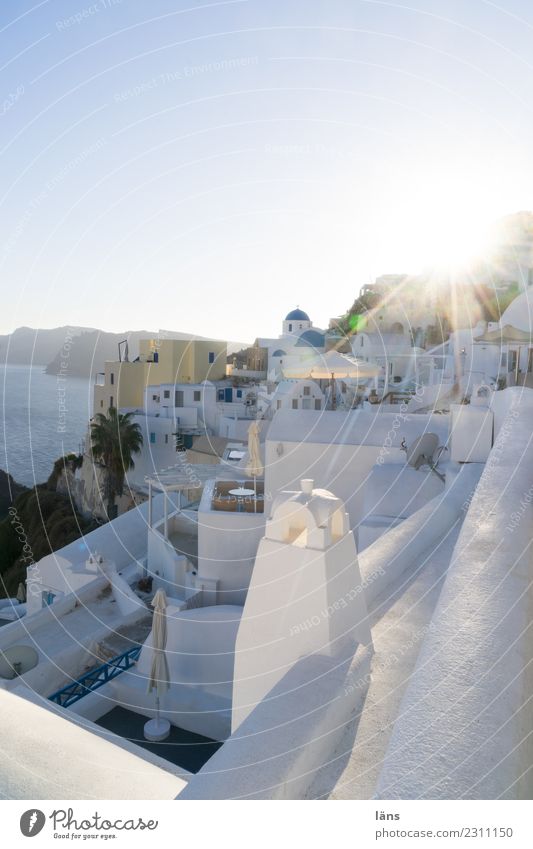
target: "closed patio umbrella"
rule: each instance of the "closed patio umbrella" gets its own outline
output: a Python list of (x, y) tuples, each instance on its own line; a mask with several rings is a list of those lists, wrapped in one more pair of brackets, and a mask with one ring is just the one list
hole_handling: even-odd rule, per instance
[(250, 424), (248, 431), (248, 462), (246, 468), (246, 473), (254, 478), (254, 491), (255, 495), (254, 504), (254, 513), (257, 509), (257, 478), (263, 474), (264, 468), (261, 458), (260, 441), (260, 422), (256, 420)]
[(155, 593), (152, 603), (154, 610), (152, 626), (152, 658), (148, 683), (148, 693), (155, 691), (156, 697), (156, 718), (146, 723), (144, 730), (144, 734), (147, 739), (155, 741), (165, 739), (170, 731), (170, 723), (165, 719), (160, 719), (160, 698), (170, 688), (170, 676), (167, 658), (165, 652), (167, 640), (167, 624), (166, 617), (167, 599), (164, 590), (160, 589)]
[(26, 590), (24, 585), (21, 581), (18, 586), (18, 588), (16, 596), (17, 600), (21, 603), (24, 603), (26, 600)]

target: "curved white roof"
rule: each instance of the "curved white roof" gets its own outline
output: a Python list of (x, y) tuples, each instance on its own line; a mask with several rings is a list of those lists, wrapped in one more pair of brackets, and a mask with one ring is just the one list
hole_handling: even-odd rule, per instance
[(500, 325), (502, 328), (508, 325), (525, 332), (529, 332), (533, 331), (533, 286), (531, 286), (514, 299), (504, 312), (501, 318)]
[(119, 746), (112, 742), (113, 737), (99, 729), (96, 734), (82, 727), (84, 720), (69, 714), (63, 709), (57, 709), (44, 699), (41, 705), (33, 701), (39, 699), (28, 690), (28, 698), (0, 689), (0, 721), (3, 733), (2, 754), (3, 767), (0, 776), (0, 797), (19, 799), (174, 799), (185, 786), (184, 780), (150, 761), (148, 752), (145, 759), (132, 752), (136, 748), (124, 741)]

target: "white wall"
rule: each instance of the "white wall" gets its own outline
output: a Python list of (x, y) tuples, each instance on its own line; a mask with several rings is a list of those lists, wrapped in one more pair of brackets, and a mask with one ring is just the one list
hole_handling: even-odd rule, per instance
[[(138, 415), (133, 417), (133, 422), (139, 425), (143, 436), (143, 446), (140, 453), (134, 456), (134, 468), (126, 472), (126, 486), (145, 485), (145, 476), (151, 475), (176, 463), (175, 433), (175, 424), (172, 419), (153, 416)], [(151, 442), (151, 433), (154, 433), (155, 443)]]
[(531, 798), (531, 765), (533, 761), (533, 738), (531, 734), (531, 701), (533, 697), (533, 642), (530, 635), (533, 598), (531, 583), (531, 544), (533, 524), (533, 498), (531, 494), (533, 393), (522, 391), (515, 409), (517, 415), (507, 429), (501, 429), (468, 510), (433, 619), (401, 706), (378, 785), (377, 798), (459, 798), (464, 799)]
[(198, 513), (198, 579), (205, 578), (218, 581), (217, 604), (244, 604), (253, 568), (258, 545), (265, 529), (265, 514), (240, 512), (216, 511), (211, 509), (214, 481), (208, 481), (205, 487)]
[[(267, 440), (266, 447), (265, 480), (265, 492), (274, 497), (279, 491), (297, 489), (302, 478), (313, 478), (316, 486), (333, 491), (343, 500), (350, 518), (350, 527), (357, 527), (363, 516), (363, 505), (364, 489), (369, 475), (380, 453), (379, 446), (327, 445), (310, 443), (282, 442), (283, 454), (278, 455), (278, 442)], [(405, 455), (396, 447), (392, 452), (392, 456), (399, 462)]]
[[(231, 729), (231, 703), (235, 644), (242, 608), (228, 605), (181, 611), (170, 605), (167, 609), (167, 646), (166, 651), (171, 683), (170, 689), (161, 696), (161, 714), (176, 726), (218, 740), (227, 739)], [(144, 644), (137, 664), (134, 669), (124, 672), (113, 681), (112, 691), (114, 700), (131, 710), (149, 716), (155, 714), (155, 694), (146, 692), (152, 659), (152, 635), (150, 634)]]
[[(283, 494), (281, 503), (277, 502), (259, 547), (237, 638), (232, 726), (233, 732), (281, 680), (299, 658), (317, 653), (329, 656), (354, 654), (357, 643), (370, 646), (371, 640), (364, 595), (356, 589), (361, 583), (355, 542), (341, 501), (320, 495), (321, 490), (314, 490), (312, 495), (293, 498), (288, 494)], [(331, 524), (333, 512), (325, 518), (326, 510), (337, 510), (335, 521), (342, 520), (340, 525)]]
[(405, 454), (399, 447), (404, 436), (408, 444), (425, 432), (436, 432), (443, 444), (448, 435), (448, 421), (446, 416), (405, 415), (399, 406), (398, 412), (378, 414), (364, 411), (336, 412), (279, 411), (273, 419), (266, 442), (265, 487), (266, 497), (274, 497), (278, 491), (298, 489), (301, 478), (313, 478), (316, 486), (331, 490), (344, 502), (353, 529), (363, 518), (363, 501), (364, 491), (371, 469), (377, 461), (405, 463)]
[[(164, 519), (153, 524), (152, 529), (148, 531), (148, 571), (154, 577), (155, 586), (163, 588), (168, 596), (184, 600), (192, 585), (192, 565), (185, 556), (178, 553), (170, 541), (164, 538)], [(170, 515), (168, 519), (168, 529), (170, 535), (184, 530), (180, 513)], [(195, 526), (191, 523), (185, 532), (190, 533), (194, 530)]]
[[(119, 570), (136, 560), (141, 561), (145, 558), (147, 550), (147, 522), (148, 504), (144, 503), (59, 550), (43, 558), (28, 570), (28, 612), (24, 622), (29, 623), (28, 617), (36, 611), (41, 609), (41, 587), (68, 594), (94, 581), (98, 576), (87, 571), (85, 564), (89, 554), (98, 552), (108, 559), (113, 561)], [(163, 494), (153, 498), (153, 521), (160, 519), (163, 514)]]
[(335, 757), (336, 747), (348, 725), (362, 708), (368, 687), (371, 651), (360, 646), (355, 655), (341, 660), (318, 655), (300, 659), (285, 675), (271, 694), (273, 701), (262, 701), (210, 760), (189, 782), (177, 799), (302, 799), (317, 773), (323, 765)]

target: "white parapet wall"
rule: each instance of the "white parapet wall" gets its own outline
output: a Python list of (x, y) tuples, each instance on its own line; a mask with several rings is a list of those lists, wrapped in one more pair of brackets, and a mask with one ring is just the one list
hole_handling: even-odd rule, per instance
[(114, 745), (112, 741), (66, 720), (63, 713), (48, 703), (36, 704), (30, 690), (22, 696), (0, 690), (0, 721), (3, 731), (3, 766), (0, 772), (0, 797), (4, 799), (149, 799), (172, 799), (186, 784), (180, 777), (156, 765), (132, 747)]
[(533, 761), (533, 737), (531, 733), (531, 707), (533, 696), (532, 580), (533, 494), (533, 390), (523, 388), (508, 395), (509, 403), (505, 417), (499, 409), (498, 436), (469, 507), (433, 620), (402, 703), (378, 785), (377, 798), (462, 798), (466, 799), (531, 798), (531, 765)]
[[(148, 504), (144, 503), (59, 550), (43, 558), (28, 569), (27, 594), (28, 604), (27, 617), (41, 609), (43, 605), (42, 592), (51, 591), (55, 597), (54, 605), (63, 597), (72, 593), (78, 593), (83, 587), (97, 579), (101, 574), (97, 568), (88, 568), (86, 562), (90, 554), (97, 552), (103, 555), (105, 559), (113, 561), (118, 571), (135, 561), (144, 560), (147, 551), (148, 511)], [(153, 522), (163, 517), (164, 494), (153, 497)]]
[(373, 606), (378, 597), (382, 597), (383, 604), (387, 604), (386, 591), (392, 586), (397, 587), (401, 576), (405, 573), (407, 581), (412, 577), (413, 569), (425, 552), (431, 552), (438, 544), (466, 514), (470, 500), (484, 468), (483, 464), (473, 463), (448, 469), (446, 486), (442, 493), (431, 500), (398, 526), (390, 530), (359, 554), (359, 561), (362, 581), (368, 607)]
[(370, 676), (371, 649), (359, 645), (354, 654), (352, 647), (346, 656), (340, 648), (336, 657), (313, 655), (299, 660), (282, 678), (270, 694), (270, 699), (261, 701), (239, 727), (199, 772), (191, 778), (187, 788), (178, 796), (178, 800), (201, 799), (205, 800), (228, 799), (298, 799), (304, 797), (319, 769), (330, 759), (346, 727), (362, 709)]

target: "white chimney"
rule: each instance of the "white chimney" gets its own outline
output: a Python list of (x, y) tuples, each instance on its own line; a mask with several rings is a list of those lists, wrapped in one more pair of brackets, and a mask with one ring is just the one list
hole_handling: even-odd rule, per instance
[(314, 484), (314, 479), (302, 479), (300, 482), (302, 492), (308, 495), (311, 495), (313, 490)]

